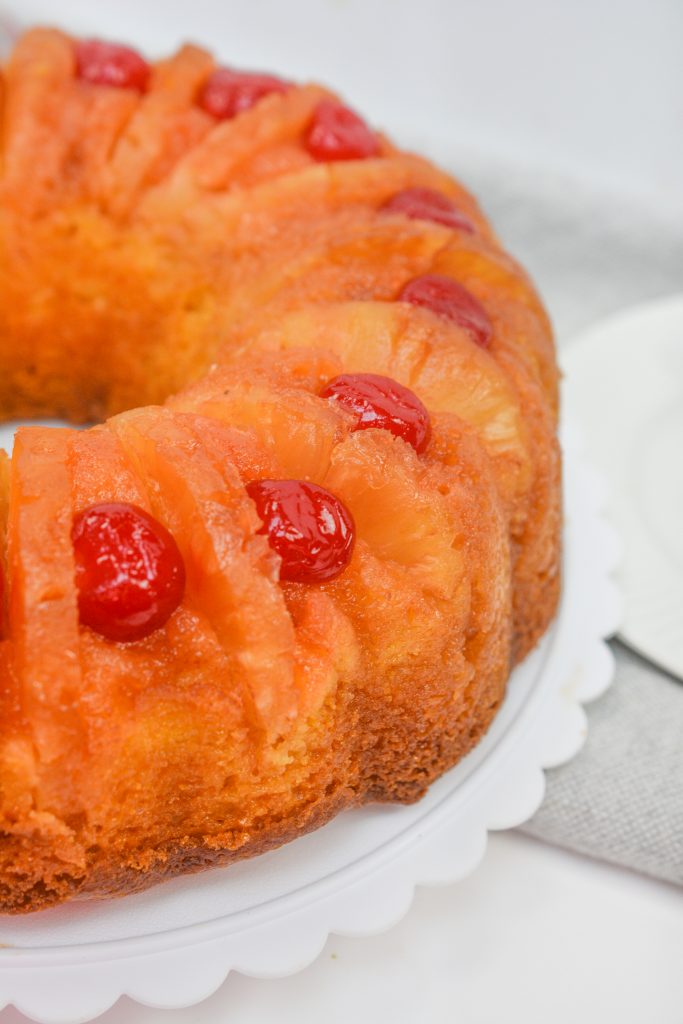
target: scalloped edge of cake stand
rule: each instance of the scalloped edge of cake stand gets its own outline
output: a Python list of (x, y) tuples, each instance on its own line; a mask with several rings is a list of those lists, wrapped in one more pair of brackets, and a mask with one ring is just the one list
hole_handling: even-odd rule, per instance
[(457, 788), (457, 809), (446, 797), (418, 823), (359, 861), (252, 911), (132, 940), (42, 949), (6, 949), (0, 956), (0, 1005), (11, 1005), (42, 1024), (76, 1024), (101, 1015), (124, 994), (142, 1004), (166, 1009), (197, 1004), (218, 989), (232, 969), (256, 977), (282, 977), (305, 968), (319, 955), (329, 935), (364, 936), (388, 929), (408, 912), (416, 887), (450, 884), (472, 873), (485, 855), (488, 831), (513, 828), (533, 816), (544, 796), (544, 769), (563, 764), (574, 756), (585, 740), (587, 725), (583, 704), (602, 694), (611, 682), (615, 664), (606, 640), (618, 628), (621, 602), (612, 576), (620, 556), (616, 535), (603, 516), (607, 488), (584, 460), (579, 432), (571, 425), (562, 431), (565, 458), (566, 557), (563, 599), (553, 631), (552, 650), (516, 719), (496, 747)]

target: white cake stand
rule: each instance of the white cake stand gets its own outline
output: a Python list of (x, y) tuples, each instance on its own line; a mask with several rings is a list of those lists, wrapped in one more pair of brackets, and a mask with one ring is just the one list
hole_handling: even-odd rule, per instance
[(192, 1005), (214, 992), (231, 969), (265, 978), (299, 971), (319, 954), (329, 934), (364, 935), (387, 928), (407, 912), (416, 885), (449, 884), (473, 871), (484, 855), (488, 830), (514, 827), (530, 817), (541, 803), (544, 789), (543, 769), (566, 761), (581, 747), (587, 729), (582, 704), (602, 693), (612, 679), (612, 658), (604, 639), (617, 628), (619, 603), (610, 575), (617, 557), (616, 537), (600, 515), (604, 495), (600, 481), (582, 460), (575, 432), (565, 431), (566, 526), (563, 599), (558, 619), (539, 647), (514, 673), (504, 705), (484, 740), (463, 762), (437, 782), (419, 804), (408, 807), (371, 807), (344, 814), (319, 831), (255, 860), (170, 882), (141, 895), (105, 902), (69, 906), (22, 918), (0, 918), (0, 1006), (11, 1003), (33, 1019), (51, 1024), (84, 1021), (102, 1013), (123, 994), (149, 1005), (168, 1008)]

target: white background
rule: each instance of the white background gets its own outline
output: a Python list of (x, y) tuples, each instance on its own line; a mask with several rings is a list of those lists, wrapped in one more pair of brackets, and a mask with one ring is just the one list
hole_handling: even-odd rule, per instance
[[(3, 5), (25, 21), (48, 21), (79, 31), (132, 41), (158, 54), (187, 38), (206, 44), (232, 64), (277, 70), (298, 78), (318, 78), (340, 90), (374, 122), (401, 140), (432, 139), (435, 153), (447, 142), (469, 167), (472, 153), (491, 165), (532, 167), (539, 180), (550, 174), (619, 199), (619, 210), (656, 208), (658, 219), (672, 220), (683, 208), (683, 2), (679, 0), (482, 0), (178, 0), (22, 1)], [(234, 976), (203, 1006), (185, 1011), (151, 1011), (124, 1001), (102, 1019), (108, 1024), (256, 1024), (392, 1020), (392, 1024), (445, 1021), (466, 1024), (598, 1024), (683, 1024), (683, 898), (680, 890), (563, 853), (516, 834), (494, 836), (483, 865), (474, 876), (446, 890), (419, 891), (410, 914), (387, 935), (366, 939), (330, 939), (318, 962), (296, 977), (266, 982)], [(579, 297), (560, 297), (565, 323), (582, 322)], [(0, 1015), (0, 1024), (14, 1024), (20, 1017), (12, 1009)], [(541, 262), (537, 272), (550, 280), (551, 313), (555, 281)], [(649, 241), (656, 257), (658, 234)]]
[(675, 0), (278, 0), (0, 0), (0, 8), (15, 9), (24, 21), (40, 21), (137, 42), (157, 55), (188, 39), (207, 45), (234, 65), (277, 70), (297, 78), (317, 78), (342, 92), (376, 123), (401, 138), (414, 125), (445, 134), (459, 144), (567, 171), (634, 193), (680, 194), (683, 169), (683, 88), (680, 69), (683, 46), (683, 3)]

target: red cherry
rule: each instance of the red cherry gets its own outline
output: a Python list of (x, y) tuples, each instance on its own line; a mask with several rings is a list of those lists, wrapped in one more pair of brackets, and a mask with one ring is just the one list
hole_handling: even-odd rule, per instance
[(471, 220), (453, 204), (451, 200), (441, 192), (425, 187), (412, 187), (400, 191), (387, 200), (382, 207), (384, 211), (401, 213), (412, 219), (433, 221), (453, 229), (471, 233), (475, 233), (475, 227)]
[(446, 276), (435, 274), (426, 274), (413, 279), (404, 286), (398, 296), (398, 300), (426, 308), (454, 322), (466, 330), (477, 344), (483, 347), (490, 345), (493, 329), (490, 318), (482, 306), (469, 291), (456, 281)]
[(74, 517), (72, 532), (81, 623), (110, 640), (128, 643), (143, 639), (165, 624), (182, 600), (185, 586), (185, 570), (183, 560), (174, 538), (162, 525), (141, 508), (128, 503), (100, 503), (85, 509)]
[(267, 535), (271, 546), (281, 558), (280, 579), (284, 581), (313, 584), (327, 582), (339, 576), (350, 562), (355, 540), (355, 526), (351, 513), (337, 497), (320, 486), (301, 480), (257, 480), (248, 484), (246, 490), (256, 506), (256, 510), (264, 525), (259, 533)]
[(230, 119), (249, 109), (265, 96), (274, 93), (283, 93), (291, 88), (291, 83), (272, 75), (234, 70), (227, 68), (219, 68), (213, 72), (204, 85), (198, 97), (198, 105), (212, 116), (220, 120)]
[(341, 104), (330, 100), (323, 100), (317, 105), (305, 139), (306, 148), (312, 157), (320, 162), (361, 159), (370, 157), (379, 153), (380, 146), (376, 135), (363, 120), (353, 111)]
[(388, 430), (411, 444), (418, 453), (424, 452), (431, 435), (431, 426), (429, 413), (419, 398), (410, 390), (389, 377), (366, 373), (339, 375), (329, 382), (320, 393), (321, 397), (335, 401), (356, 415), (355, 430), (376, 428)]
[(146, 90), (150, 75), (150, 67), (147, 61), (136, 51), (126, 46), (98, 40), (85, 40), (76, 44), (75, 53), (77, 74), (80, 79), (94, 84), (134, 89), (142, 93)]

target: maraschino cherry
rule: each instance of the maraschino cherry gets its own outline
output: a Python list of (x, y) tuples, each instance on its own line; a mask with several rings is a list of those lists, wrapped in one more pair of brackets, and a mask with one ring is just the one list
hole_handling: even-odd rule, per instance
[(92, 505), (74, 516), (72, 531), (80, 618), (81, 623), (109, 640), (127, 643), (143, 639), (165, 624), (182, 600), (185, 586), (184, 562), (174, 539), (165, 527), (144, 510), (132, 504), (114, 502)]
[(320, 393), (321, 397), (334, 401), (356, 416), (355, 430), (377, 428), (387, 430), (411, 444), (419, 454), (427, 447), (431, 433), (430, 416), (425, 406), (414, 392), (389, 377), (367, 373), (341, 374), (330, 381)]
[(329, 582), (341, 574), (350, 562), (355, 540), (355, 525), (351, 513), (336, 495), (317, 485), (303, 480), (256, 480), (247, 485), (247, 492), (255, 504), (257, 513), (264, 525), (259, 532), (266, 535), (271, 546), (281, 558), (280, 580), (308, 584)]
[(199, 94), (197, 102), (200, 107), (218, 120), (231, 119), (254, 106), (258, 101), (270, 94), (287, 92), (291, 87), (291, 83), (272, 75), (262, 73), (239, 71), (228, 68), (218, 68), (210, 75)]
[(453, 229), (469, 233), (474, 233), (475, 227), (472, 221), (443, 193), (427, 187), (411, 187), (398, 192), (392, 196), (383, 204), (382, 209), (388, 212), (400, 213), (412, 219), (432, 221)]
[(92, 39), (78, 42), (75, 48), (76, 69), (77, 75), (81, 80), (94, 84), (133, 89), (143, 93), (148, 85), (150, 74), (150, 65), (136, 50), (123, 45)]
[(380, 148), (379, 141), (376, 135), (361, 117), (343, 104), (330, 100), (322, 100), (316, 108), (305, 138), (305, 145), (311, 156), (319, 162), (362, 159), (378, 155)]
[(493, 331), (491, 320), (483, 307), (468, 290), (456, 281), (446, 276), (437, 274), (426, 274), (410, 280), (401, 290), (397, 300), (426, 308), (437, 314), (457, 324), (468, 332), (476, 343), (486, 348), (490, 343)]

